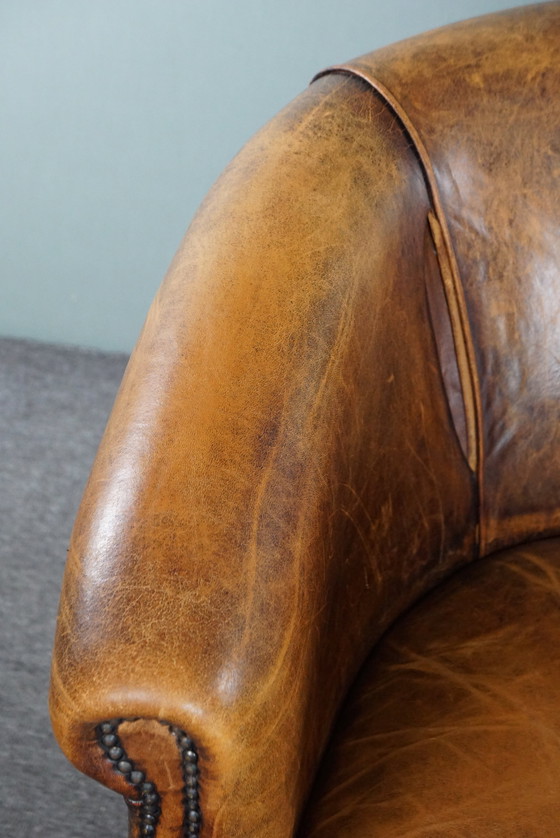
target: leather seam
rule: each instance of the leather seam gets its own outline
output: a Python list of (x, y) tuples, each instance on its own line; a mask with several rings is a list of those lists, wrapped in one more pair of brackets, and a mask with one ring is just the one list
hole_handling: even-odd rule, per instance
[(467, 433), (465, 457), (472, 471), (476, 471), (476, 459), (474, 455), (476, 448), (476, 438), (473, 418), (475, 407), (469, 391), (462, 383), (468, 378), (468, 360), (466, 353), (465, 343), (461, 338), (461, 315), (455, 291), (455, 285), (453, 281), (453, 273), (443, 239), (440, 223), (433, 211), (429, 210), (427, 219), (438, 262), (441, 282), (446, 300), (453, 339), (454, 350), (461, 383)]
[(477, 478), (478, 502), (479, 554), (481, 544), (486, 543), (482, 517), (479, 511), (483, 509), (483, 462), (484, 458), (482, 412), (479, 377), (463, 286), (434, 170), (427, 150), (420, 135), (404, 108), (387, 87), (376, 78), (361, 70), (347, 65), (334, 65), (315, 75), (312, 82), (326, 75), (336, 73), (354, 76), (361, 79), (377, 92), (396, 115), (413, 144), (423, 170), (433, 211), (432, 219), (437, 223), (430, 223), (430, 213), (428, 219), (436, 247), (444, 291), (448, 305), (460, 377), (467, 428), (467, 462)]
[[(136, 810), (140, 826), (139, 830), (141, 838), (154, 838), (161, 813), (161, 796), (155, 784), (148, 779), (143, 771), (139, 769), (128, 756), (118, 734), (118, 728), (124, 722), (143, 721), (139, 716), (132, 718), (120, 718), (102, 722), (96, 726), (97, 742), (115, 771), (124, 778), (133, 787), (132, 796), (127, 798), (127, 804)], [(199, 781), (198, 752), (192, 739), (181, 729), (167, 722), (157, 719), (159, 723), (168, 728), (171, 734), (175, 737), (180, 755), (183, 780), (183, 804), (184, 816), (181, 834), (182, 838), (195, 838), (199, 835), (202, 822), (199, 800)]]

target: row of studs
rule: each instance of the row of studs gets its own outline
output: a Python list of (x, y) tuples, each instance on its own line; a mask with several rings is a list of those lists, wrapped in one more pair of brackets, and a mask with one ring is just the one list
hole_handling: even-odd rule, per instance
[[(117, 732), (119, 726), (124, 719), (116, 719), (101, 723), (97, 729), (99, 743), (116, 770), (126, 778), (129, 783), (135, 787), (139, 795), (141, 805), (139, 811), (141, 838), (154, 838), (160, 813), (160, 796), (154, 783), (147, 781), (143, 772), (137, 769), (126, 754)], [(160, 722), (167, 726), (176, 739), (181, 755), (182, 772), (184, 783), (184, 802), (185, 820), (183, 828), (183, 838), (198, 838), (201, 822), (198, 782), (199, 778), (198, 757), (193, 741), (180, 729), (165, 722)]]
[(99, 742), (116, 771), (123, 775), (129, 783), (135, 787), (138, 793), (141, 803), (139, 810), (140, 832), (142, 838), (153, 838), (160, 814), (160, 796), (154, 783), (147, 781), (143, 772), (137, 769), (126, 754), (117, 732), (122, 719), (117, 719), (101, 723), (98, 727)]
[(183, 783), (183, 800), (185, 815), (185, 822), (183, 828), (184, 838), (195, 838), (199, 835), (201, 824), (201, 815), (199, 795), (199, 778), (198, 755), (192, 739), (178, 727), (171, 725), (167, 725), (171, 733), (175, 736), (181, 756)]

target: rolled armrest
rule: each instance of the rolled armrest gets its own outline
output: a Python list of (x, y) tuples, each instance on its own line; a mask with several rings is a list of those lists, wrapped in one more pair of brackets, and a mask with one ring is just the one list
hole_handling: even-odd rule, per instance
[(429, 198), (420, 166), (408, 137), (388, 107), (361, 80), (336, 74), (317, 81), (245, 146), (204, 201), (155, 300), (125, 376), (85, 493), (73, 534), (64, 580), (53, 665), (51, 701), (53, 725), (61, 746), (77, 767), (123, 794), (130, 801), (131, 835), (285, 838), (292, 835), (337, 710), (367, 652), (391, 619), (438, 578), (473, 555), (475, 506), (472, 477), (451, 422), (426, 296), (426, 283), (439, 282), (439, 268), (427, 221)]

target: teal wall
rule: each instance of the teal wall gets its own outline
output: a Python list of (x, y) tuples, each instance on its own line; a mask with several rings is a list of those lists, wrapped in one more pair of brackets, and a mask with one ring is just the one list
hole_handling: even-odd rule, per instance
[(223, 0), (0, 0), (0, 224), (2, 243), (0, 250), (0, 334), (110, 349), (131, 349), (150, 301), (199, 202), (227, 162), (256, 129), (302, 89), (317, 69), (430, 28), (514, 5), (510, 0)]

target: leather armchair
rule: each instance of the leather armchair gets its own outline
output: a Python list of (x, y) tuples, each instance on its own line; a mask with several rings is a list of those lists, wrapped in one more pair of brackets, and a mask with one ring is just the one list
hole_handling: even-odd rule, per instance
[(559, 836), (560, 424), (560, 3), (552, 2), (479, 18), (428, 33), (325, 71), (241, 151), (205, 199), (153, 304), (122, 384), (75, 523), (64, 580), (53, 665), (51, 709), (57, 739), (75, 766), (124, 795), (130, 806), (130, 836), (233, 838), (452, 836)]

